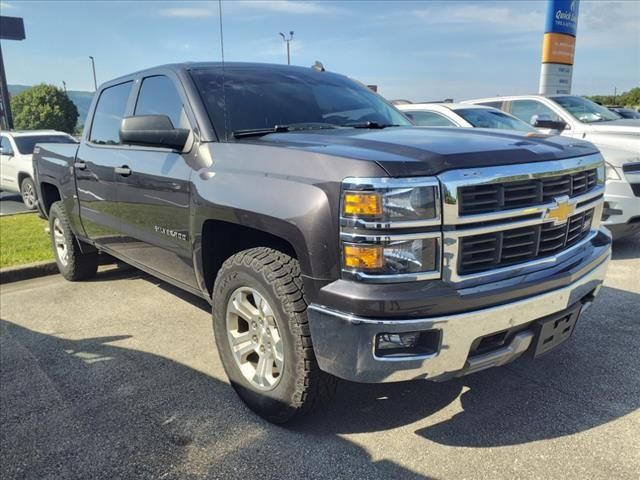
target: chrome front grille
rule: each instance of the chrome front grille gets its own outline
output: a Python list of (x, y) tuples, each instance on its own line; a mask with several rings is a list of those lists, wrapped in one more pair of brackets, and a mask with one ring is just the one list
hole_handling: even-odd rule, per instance
[(537, 178), (521, 181), (516, 181), (468, 186), (460, 188), (459, 195), (460, 204), (459, 211), (461, 215), (467, 215), (519, 208), (547, 203), (560, 196), (566, 195), (572, 198), (584, 194), (597, 186), (597, 169), (590, 169), (569, 174), (542, 178)]
[(471, 235), (461, 238), (458, 271), (461, 275), (484, 271), (527, 262), (542, 256), (550, 255), (558, 252), (577, 243), (587, 235), (591, 227), (594, 209), (591, 209), (573, 216), (565, 223), (560, 225), (555, 225), (551, 222), (477, 235)]
[(571, 256), (587, 241), (597, 233), (602, 211), (604, 188), (604, 167), (601, 155), (594, 154), (572, 159), (524, 164), (449, 171), (439, 175), (443, 191), (442, 219), (443, 223), (443, 279), (450, 282), (473, 285), (504, 279), (549, 267)]

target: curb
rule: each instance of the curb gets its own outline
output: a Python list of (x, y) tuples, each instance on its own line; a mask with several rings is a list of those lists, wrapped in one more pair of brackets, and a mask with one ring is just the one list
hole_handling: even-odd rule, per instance
[(36, 212), (34, 210), (30, 210), (28, 211), (10, 212), (8, 212), (0, 213), (0, 216), (4, 217), (7, 216), (20, 215), (34, 213)]
[(57, 265), (54, 261), (44, 261), (0, 269), (0, 284), (4, 284), (55, 274), (59, 272)]

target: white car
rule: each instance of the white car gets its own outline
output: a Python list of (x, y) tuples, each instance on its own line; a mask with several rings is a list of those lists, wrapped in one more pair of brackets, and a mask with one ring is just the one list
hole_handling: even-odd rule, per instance
[(407, 103), (394, 105), (407, 116), (418, 126), (431, 126), (498, 129), (512, 130), (537, 133), (537, 130), (521, 120), (492, 107), (479, 106), (466, 104), (444, 103)]
[(615, 239), (640, 230), (640, 119), (624, 119), (617, 114), (585, 98), (571, 95), (523, 95), (497, 97), (469, 100), (461, 103), (495, 107), (513, 115), (534, 126), (544, 133), (552, 133), (587, 140), (596, 145), (605, 159), (607, 171), (603, 222), (612, 232)]
[(33, 176), (32, 154), (36, 143), (77, 143), (73, 137), (63, 132), (52, 130), (35, 130), (33, 131), (4, 131), (0, 133), (1, 140), (0, 145), (0, 190), (21, 194), (25, 206), (29, 209), (35, 209), (37, 205), (37, 199), (35, 186), (33, 182)]

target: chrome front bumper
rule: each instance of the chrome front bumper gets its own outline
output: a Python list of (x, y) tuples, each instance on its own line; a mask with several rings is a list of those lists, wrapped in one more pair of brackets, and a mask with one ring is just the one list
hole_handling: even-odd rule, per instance
[[(506, 363), (516, 358), (530, 347), (534, 334), (525, 332), (517, 334), (509, 344), (495, 351), (469, 358), (471, 347), (477, 339), (499, 332), (526, 325), (544, 317), (560, 312), (581, 301), (587, 301), (597, 294), (605, 278), (610, 252), (605, 259), (590, 271), (567, 286), (539, 295), (503, 305), (464, 313), (431, 318), (403, 320), (369, 319), (338, 312), (319, 305), (310, 305), (309, 310), (311, 333), (317, 360), (321, 369), (346, 380), (368, 383), (389, 382), (421, 379), (442, 380)], [(430, 355), (406, 357), (375, 357), (375, 338), (378, 333), (397, 333), (429, 330), (439, 330), (441, 341), (437, 352)]]

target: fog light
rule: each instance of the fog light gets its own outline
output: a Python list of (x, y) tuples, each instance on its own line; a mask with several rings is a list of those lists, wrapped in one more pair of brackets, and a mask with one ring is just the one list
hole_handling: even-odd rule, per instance
[(420, 336), (420, 332), (410, 332), (406, 333), (395, 334), (387, 333), (378, 335), (377, 347), (380, 349), (413, 348), (417, 345)]
[(397, 333), (381, 333), (376, 336), (375, 343), (375, 356), (381, 358), (387, 358), (391, 357), (400, 358), (422, 357), (436, 354), (440, 348), (441, 338), (441, 330), (428, 330), (426, 331), (421, 331)]

